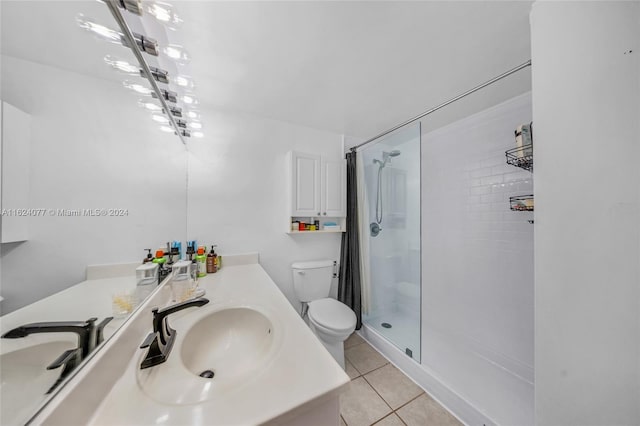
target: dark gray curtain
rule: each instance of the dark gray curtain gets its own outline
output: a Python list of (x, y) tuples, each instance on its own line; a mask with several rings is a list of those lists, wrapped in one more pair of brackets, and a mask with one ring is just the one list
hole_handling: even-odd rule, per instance
[(338, 300), (350, 307), (355, 312), (357, 319), (356, 329), (360, 329), (362, 325), (361, 304), (361, 286), (359, 233), (357, 195), (356, 153), (352, 152), (346, 154), (347, 170), (347, 206), (346, 231), (342, 235), (340, 270), (338, 292)]

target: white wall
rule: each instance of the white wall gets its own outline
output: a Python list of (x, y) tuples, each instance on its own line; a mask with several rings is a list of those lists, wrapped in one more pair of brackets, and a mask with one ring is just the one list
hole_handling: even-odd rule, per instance
[(29, 207), (49, 209), (116, 208), (128, 209), (128, 215), (123, 217), (32, 217), (29, 224), (30, 239), (23, 243), (2, 244), (2, 312), (6, 313), (84, 280), (86, 265), (137, 261), (144, 257), (144, 248), (154, 248), (169, 240), (185, 239), (186, 151), (176, 137), (158, 131), (146, 113), (136, 105), (137, 98), (117, 83), (70, 72), (2, 55), (2, 99), (32, 115), (31, 161)]
[(640, 156), (640, 2), (537, 2), (531, 11), (535, 147), (536, 223), (535, 227), (536, 345), (535, 361), (536, 397), (536, 423), (542, 425), (640, 425), (640, 168), (637, 161)]
[(341, 233), (290, 235), (285, 233), (290, 214), (287, 185), (288, 164), (286, 158), (287, 151), (293, 150), (343, 158), (341, 135), (248, 115), (226, 113), (205, 109), (203, 116), (205, 138), (189, 141), (189, 185), (188, 230), (189, 239), (196, 239), (200, 245), (216, 244), (221, 255), (259, 251), (261, 264), (294, 306), (298, 308), (299, 302), (293, 293), (290, 265), (295, 261), (327, 258), (338, 261)]
[(498, 424), (533, 424), (533, 225), (527, 222), (534, 217), (532, 213), (509, 211), (509, 196), (531, 194), (533, 190), (533, 181), (531, 173), (505, 163), (505, 150), (515, 146), (514, 131), (517, 126), (531, 121), (531, 94), (524, 94), (422, 136), (422, 364), (437, 375), (443, 383)]

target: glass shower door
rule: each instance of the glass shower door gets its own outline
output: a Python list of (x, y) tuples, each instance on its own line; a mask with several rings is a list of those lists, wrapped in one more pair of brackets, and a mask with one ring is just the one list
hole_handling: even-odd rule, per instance
[(363, 322), (415, 360), (420, 361), (421, 292), (420, 217), (420, 123), (404, 128), (379, 140), (360, 151), (358, 159), (359, 217), (361, 240), (362, 282), (362, 300)]

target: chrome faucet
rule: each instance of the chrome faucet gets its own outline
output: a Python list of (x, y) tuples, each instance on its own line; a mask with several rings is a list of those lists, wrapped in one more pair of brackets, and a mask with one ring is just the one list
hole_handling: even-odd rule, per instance
[(147, 353), (140, 366), (142, 370), (162, 363), (166, 361), (171, 351), (177, 334), (176, 330), (172, 329), (167, 322), (167, 318), (169, 315), (187, 308), (194, 307), (200, 307), (210, 302), (205, 298), (196, 298), (172, 305), (161, 310), (155, 307), (152, 311), (153, 315), (153, 332), (148, 335), (140, 346), (141, 349), (148, 348)]

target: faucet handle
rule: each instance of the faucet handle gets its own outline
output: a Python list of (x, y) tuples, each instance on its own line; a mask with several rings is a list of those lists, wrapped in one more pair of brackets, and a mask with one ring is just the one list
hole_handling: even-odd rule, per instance
[(149, 334), (141, 344), (138, 348), (143, 349), (149, 347), (157, 337), (158, 333), (157, 332), (153, 332)]
[(47, 370), (54, 370), (65, 365), (71, 361), (75, 359), (77, 361), (80, 354), (80, 348), (76, 348), (74, 349), (70, 349), (65, 351), (53, 362), (47, 366)]
[(104, 327), (115, 317), (106, 317), (105, 319), (96, 326), (96, 346), (103, 342), (104, 340)]
[(64, 367), (59, 377), (56, 381), (48, 390), (45, 394), (50, 394), (77, 366), (82, 360), (82, 348), (74, 348), (66, 351), (47, 367), (47, 370), (52, 370), (64, 366)]

